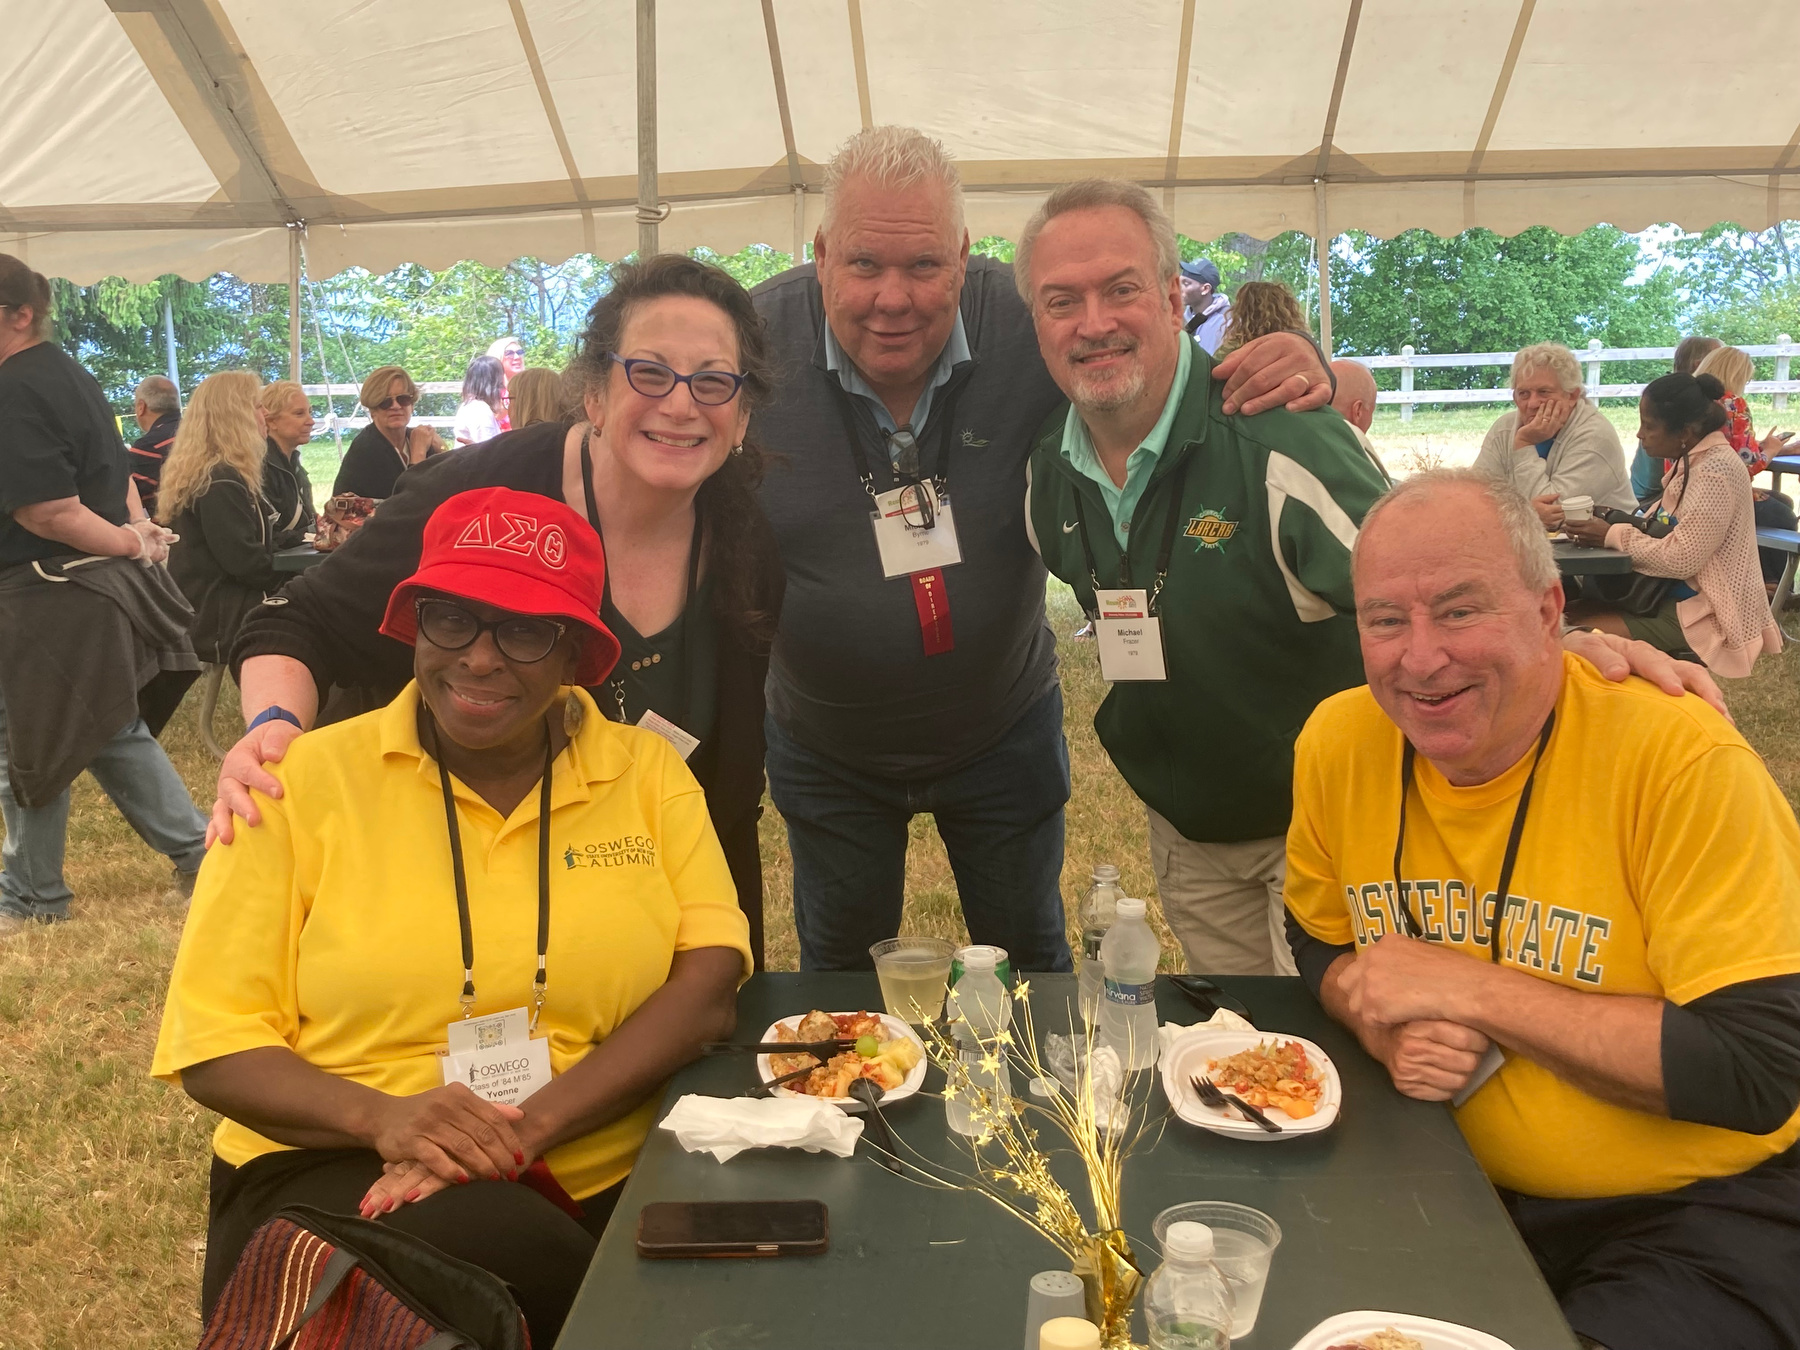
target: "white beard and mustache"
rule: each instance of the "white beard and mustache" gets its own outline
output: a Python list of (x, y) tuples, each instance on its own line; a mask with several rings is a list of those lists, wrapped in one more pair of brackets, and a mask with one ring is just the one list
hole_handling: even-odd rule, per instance
[(1146, 377), (1142, 362), (1138, 361), (1125, 370), (1100, 378), (1105, 382), (1101, 388), (1092, 390), (1085, 386), (1080, 360), (1104, 352), (1117, 352), (1132, 356), (1139, 349), (1135, 341), (1104, 340), (1079, 342), (1070, 348), (1066, 358), (1070, 364), (1072, 388), (1069, 397), (1079, 413), (1110, 413), (1136, 401), (1144, 392)]

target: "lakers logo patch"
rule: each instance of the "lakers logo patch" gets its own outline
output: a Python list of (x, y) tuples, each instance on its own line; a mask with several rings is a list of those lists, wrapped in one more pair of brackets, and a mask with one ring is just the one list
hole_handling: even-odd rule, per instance
[(1220, 511), (1203, 508), (1187, 522), (1185, 536), (1196, 540), (1198, 548), (1221, 550), (1234, 535), (1238, 527), (1238, 522), (1227, 520)]

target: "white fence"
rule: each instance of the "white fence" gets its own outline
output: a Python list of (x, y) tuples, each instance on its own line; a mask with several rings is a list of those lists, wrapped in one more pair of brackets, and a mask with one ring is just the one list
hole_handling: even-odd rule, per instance
[[(1349, 357), (1373, 369), (1398, 369), (1400, 390), (1377, 392), (1378, 404), (1401, 404), (1401, 421), (1411, 421), (1414, 406), (1421, 403), (1464, 404), (1511, 402), (1510, 388), (1415, 390), (1413, 373), (1420, 369), (1462, 368), (1511, 365), (1514, 352), (1429, 355), (1416, 354), (1412, 345), (1405, 345), (1398, 356)], [(1584, 366), (1586, 387), (1589, 398), (1616, 398), (1640, 396), (1644, 384), (1603, 384), (1601, 377), (1604, 363), (1645, 360), (1672, 361), (1674, 348), (1604, 348), (1596, 338), (1575, 353)], [(1790, 359), (1800, 351), (1788, 334), (1779, 334), (1774, 345), (1746, 345), (1739, 348), (1749, 356), (1775, 358), (1775, 379), (1746, 384), (1745, 393), (1773, 395), (1776, 411), (1786, 411), (1789, 394), (1800, 393), (1800, 381), (1790, 379)]]
[[(320, 419), (314, 434), (315, 438), (334, 433), (348, 432), (353, 434), (371, 423), (367, 416), (338, 415), (334, 412)], [(355, 413), (361, 386), (354, 384), (304, 384), (302, 389), (310, 398), (348, 398), (349, 413)], [(418, 385), (421, 394), (461, 394), (461, 382), (426, 382)], [(414, 417), (414, 423), (432, 426), (442, 431), (454, 426), (454, 416), (440, 417)]]

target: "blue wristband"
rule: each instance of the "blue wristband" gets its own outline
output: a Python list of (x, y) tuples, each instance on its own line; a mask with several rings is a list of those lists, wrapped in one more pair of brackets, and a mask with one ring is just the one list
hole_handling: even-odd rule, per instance
[(298, 729), (305, 730), (297, 715), (277, 705), (271, 705), (255, 716), (248, 725), (246, 731), (253, 730), (266, 723), (277, 720), (288, 722)]

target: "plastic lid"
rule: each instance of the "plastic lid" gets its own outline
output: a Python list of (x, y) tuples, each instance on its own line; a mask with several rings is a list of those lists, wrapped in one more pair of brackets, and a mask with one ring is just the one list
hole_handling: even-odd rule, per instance
[(1215, 1244), (1213, 1231), (1209, 1226), (1195, 1222), (1184, 1221), (1171, 1224), (1164, 1233), (1163, 1248), (1164, 1256), (1187, 1260), (1200, 1260), (1209, 1259), (1213, 1256)]
[(1117, 881), (1120, 875), (1119, 868), (1112, 864), (1097, 864), (1093, 869), (1093, 878), (1097, 881)]
[(1033, 1292), (1050, 1297), (1080, 1296), (1083, 1292), (1083, 1286), (1080, 1280), (1069, 1271), (1060, 1269), (1041, 1272), (1033, 1276), (1029, 1286)]
[(1116, 917), (1122, 919), (1133, 919), (1144, 918), (1146, 911), (1146, 902), (1141, 899), (1122, 897), (1116, 901)]
[(996, 969), (998, 958), (998, 948), (986, 945), (976, 945), (963, 948), (959, 954), (965, 971), (991, 971)]
[(1083, 1318), (1069, 1317), (1052, 1318), (1043, 1324), (1039, 1333), (1038, 1350), (1100, 1350), (1101, 1343), (1099, 1330), (1093, 1323)]

